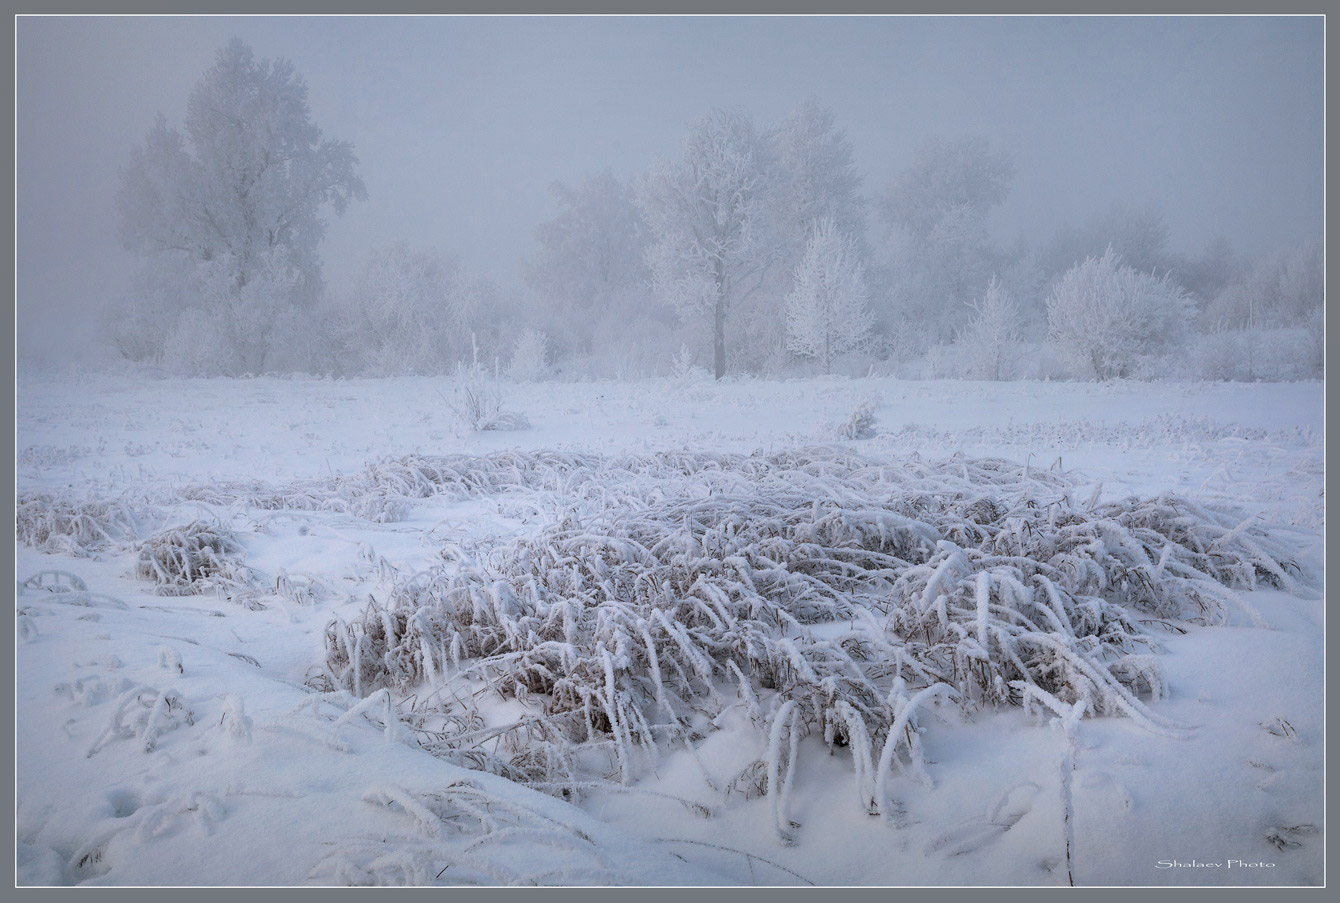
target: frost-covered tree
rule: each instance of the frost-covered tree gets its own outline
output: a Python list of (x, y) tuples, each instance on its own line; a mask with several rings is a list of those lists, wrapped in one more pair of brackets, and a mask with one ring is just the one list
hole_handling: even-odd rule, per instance
[(261, 370), (270, 350), (270, 330), (283, 307), (309, 303), (322, 289), (317, 249), (327, 227), (321, 212), (328, 208), (341, 215), (350, 201), (366, 197), (350, 144), (325, 138), (310, 117), (306, 84), (287, 60), (257, 60), (247, 45), (236, 38), (223, 49), (190, 95), (183, 132), (172, 129), (161, 115), (122, 173), (117, 199), (122, 239), (128, 248), (145, 256), (147, 269), (177, 276), (185, 259), (196, 269), (197, 291), (182, 293), (184, 303), (222, 307), (200, 312), (222, 328), (219, 338), (240, 343), (225, 349), (239, 369)]
[(992, 149), (982, 137), (955, 140), (936, 139), (925, 145), (911, 165), (890, 184), (881, 201), (881, 212), (889, 230), (885, 246), (884, 282), (887, 294), (884, 316), (886, 330), (896, 323), (915, 334), (923, 347), (949, 341), (966, 315), (972, 300), (1004, 261), (991, 244), (985, 218), (1006, 198), (1015, 172), (1010, 155)]
[(639, 185), (638, 202), (650, 229), (651, 243), (646, 252), (654, 293), (687, 320), (706, 317), (711, 321), (715, 377), (719, 379), (726, 373), (726, 324), (731, 309), (758, 286), (768, 259), (768, 244), (764, 235), (769, 170), (767, 147), (748, 116), (741, 112), (718, 110), (694, 123), (679, 159), (659, 162)]
[(889, 186), (882, 203), (884, 217), (889, 223), (904, 226), (917, 235), (927, 235), (957, 206), (985, 213), (1000, 205), (1008, 195), (1015, 171), (1011, 156), (1007, 152), (993, 150), (984, 137), (969, 137), (958, 139), (934, 138), (924, 145), (911, 165), (900, 173)]
[(536, 250), (522, 267), (527, 282), (543, 302), (544, 324), (559, 341), (560, 352), (586, 354), (593, 351), (593, 326), (613, 319), (624, 323), (645, 315), (648, 272), (644, 258), (649, 233), (631, 190), (608, 170), (573, 187), (556, 181), (549, 190), (559, 207), (558, 214), (535, 229)]
[(865, 268), (856, 239), (840, 231), (834, 219), (824, 218), (817, 223), (795, 273), (794, 287), (787, 297), (786, 314), (786, 338), (788, 351), (817, 360), (825, 374), (829, 374), (835, 356), (860, 347), (868, 338), (874, 320), (869, 308)]
[(1021, 318), (1016, 304), (997, 277), (993, 276), (983, 296), (973, 304), (974, 315), (958, 335), (956, 343), (964, 377), (997, 381), (1011, 378), (1017, 360)]
[(1168, 354), (1186, 346), (1195, 312), (1189, 295), (1166, 274), (1160, 278), (1125, 265), (1110, 247), (1102, 257), (1089, 257), (1066, 272), (1054, 286), (1048, 302), (1049, 339), (1076, 370), (1100, 380), (1132, 376), (1141, 360)]
[(833, 112), (811, 97), (793, 111), (765, 136), (771, 148), (772, 167), (766, 205), (768, 262), (761, 287), (737, 307), (734, 360), (746, 368), (766, 372), (787, 363), (785, 319), (779, 315), (779, 302), (791, 290), (794, 276), (816, 223), (825, 218), (833, 219), (838, 230), (855, 241), (863, 260), (867, 255), (865, 244), (865, 199), (860, 195), (861, 179), (855, 168), (851, 141), (837, 124)]
[(485, 331), (491, 307), (485, 300), (492, 288), (454, 261), (431, 251), (415, 249), (402, 242), (373, 251), (358, 276), (340, 314), (348, 371), (374, 375), (437, 374), (451, 372), (459, 362), (473, 355), (472, 334)]
[(513, 344), (508, 374), (515, 381), (522, 382), (543, 380), (549, 376), (548, 338), (542, 331), (532, 328), (524, 328), (516, 337)]
[(788, 115), (771, 134), (775, 167), (770, 206), (773, 240), (789, 277), (804, 253), (816, 223), (824, 219), (832, 220), (837, 230), (861, 245), (865, 231), (865, 200), (860, 193), (862, 180), (855, 168), (852, 145), (844, 130), (838, 127), (833, 112), (811, 97)]
[(1040, 254), (1044, 269), (1050, 274), (1061, 273), (1088, 257), (1100, 257), (1109, 246), (1127, 265), (1140, 272), (1155, 272), (1172, 271), (1177, 261), (1168, 249), (1170, 234), (1164, 215), (1158, 206), (1151, 204), (1139, 206), (1116, 203), (1106, 210), (1091, 217), (1080, 225), (1062, 227)]

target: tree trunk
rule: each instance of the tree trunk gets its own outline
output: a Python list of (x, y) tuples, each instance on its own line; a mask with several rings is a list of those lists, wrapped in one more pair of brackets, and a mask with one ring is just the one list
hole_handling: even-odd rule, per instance
[(723, 265), (718, 261), (715, 267), (715, 281), (716, 293), (714, 311), (714, 327), (713, 334), (714, 356), (714, 375), (716, 380), (722, 379), (726, 370), (724, 329), (726, 309), (726, 280)]
[(713, 340), (714, 352), (714, 373), (716, 381), (722, 379), (725, 374), (725, 346), (724, 333), (725, 311), (725, 299), (719, 293), (715, 303)]

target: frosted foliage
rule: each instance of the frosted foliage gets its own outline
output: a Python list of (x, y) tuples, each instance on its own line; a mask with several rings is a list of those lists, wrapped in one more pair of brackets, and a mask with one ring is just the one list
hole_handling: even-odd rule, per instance
[(974, 316), (960, 332), (956, 342), (961, 357), (964, 376), (975, 379), (1002, 380), (1011, 378), (1017, 361), (1020, 336), (1020, 316), (1015, 302), (1004, 289), (998, 279), (993, 276), (984, 295), (974, 306)]
[(890, 185), (884, 201), (884, 215), (889, 224), (906, 227), (917, 235), (928, 235), (944, 218), (947, 211), (959, 206), (980, 212), (989, 211), (1005, 200), (1014, 177), (1014, 166), (1009, 153), (992, 150), (985, 138), (966, 138), (957, 140), (935, 139), (922, 148), (913, 164), (901, 173)]
[(514, 340), (508, 374), (514, 380), (520, 382), (544, 380), (549, 374), (548, 340), (544, 332), (531, 328), (525, 328)]
[(732, 304), (745, 289), (744, 283), (759, 273), (765, 263), (764, 225), (767, 178), (766, 148), (749, 118), (743, 113), (718, 110), (697, 122), (686, 139), (682, 156), (676, 161), (660, 161), (641, 182), (638, 201), (653, 238), (646, 255), (655, 294), (687, 320), (709, 314), (713, 324), (715, 374), (719, 379), (725, 373), (725, 322)]
[(987, 214), (1006, 199), (1015, 172), (1010, 155), (992, 150), (985, 139), (935, 140), (924, 147), (912, 165), (900, 173), (886, 191), (880, 207), (888, 227), (885, 276), (891, 319), (904, 327), (913, 346), (921, 349), (950, 341), (964, 319), (968, 306), (986, 284), (1001, 258), (992, 246), (986, 224)]
[(361, 359), (348, 369), (379, 375), (434, 374), (447, 373), (470, 354), (470, 330), (480, 303), (480, 284), (453, 262), (436, 254), (399, 243), (373, 251), (354, 285), (353, 294), (342, 313), (346, 344), (350, 353)]
[(834, 219), (823, 219), (816, 224), (800, 263), (795, 272), (795, 281), (786, 303), (786, 347), (794, 354), (815, 359), (826, 374), (831, 372), (832, 362), (836, 356), (860, 347), (868, 337), (873, 321), (868, 302), (869, 296), (864, 267), (854, 238), (839, 231)]
[(1189, 296), (1166, 275), (1160, 278), (1126, 267), (1110, 248), (1101, 258), (1090, 257), (1067, 272), (1054, 287), (1048, 302), (1049, 339), (1077, 372), (1102, 380), (1135, 375), (1137, 365), (1149, 358), (1178, 351), (1188, 342), (1194, 311)]
[[(474, 494), (514, 487), (562, 491), (552, 519), (536, 533), (477, 549), (448, 545), (443, 563), (398, 579), (384, 605), (371, 599), (363, 616), (327, 627), (325, 667), (313, 682), (370, 698), (388, 688), (415, 699), (412, 718), (423, 747), (449, 760), (567, 795), (581, 792), (595, 766), (627, 783), (655, 765), (661, 745), (690, 744), (728, 708), (739, 708), (755, 724), (768, 761), (763, 765), (781, 839), (791, 839), (785, 809), (800, 735), (848, 749), (862, 809), (891, 818), (890, 780), (924, 780), (920, 714), (932, 705), (1045, 707), (1049, 700), (1096, 715), (1121, 715), (1156, 735), (1181, 735), (1181, 729), (1146, 704), (1167, 692), (1154, 641), (1139, 624), (1179, 619), (1222, 625), (1237, 602), (1232, 589), (1267, 585), (1300, 590), (1288, 551), (1251, 520), (1172, 496), (1100, 504), (1073, 499), (1068, 478), (999, 460), (881, 461), (827, 447), (768, 455), (660, 454), (611, 458), (547, 453), (407, 460), (397, 469), (426, 490)], [(525, 704), (516, 721), (489, 728), (472, 699), (485, 690)]]
[(237, 303), (219, 315), (215, 328), (236, 370), (258, 371), (264, 366), (276, 308), (313, 301), (321, 287), (317, 248), (327, 226), (319, 214), (327, 206), (342, 214), (349, 201), (366, 196), (355, 170), (356, 160), (348, 143), (325, 139), (310, 118), (306, 85), (288, 61), (256, 59), (247, 44), (235, 39), (219, 52), (214, 63), (191, 93), (182, 134), (160, 117), (123, 172), (117, 198), (121, 236), (128, 248), (144, 256), (149, 279), (157, 276), (170, 285), (176, 283), (182, 259), (196, 266), (205, 308), (220, 303), (220, 292)]
[(775, 130), (773, 137), (776, 160), (776, 186), (771, 207), (781, 252), (794, 261), (803, 255), (813, 223), (831, 218), (839, 231), (858, 240), (865, 233), (864, 200), (860, 195), (861, 179), (855, 170), (852, 146), (844, 131), (837, 128), (833, 112), (811, 98), (786, 117)]

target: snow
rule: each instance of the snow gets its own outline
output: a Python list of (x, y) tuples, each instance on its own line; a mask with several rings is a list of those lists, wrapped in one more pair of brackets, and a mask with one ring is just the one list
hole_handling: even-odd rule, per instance
[[(226, 529), (244, 552), (242, 571), (224, 571), (207, 593), (164, 595), (175, 587), (135, 577), (140, 552), (119, 536), (82, 556), (16, 544), (17, 858), (19, 884), (209, 885), (367, 883), (1055, 885), (1068, 883), (1065, 837), (1073, 836), (1069, 867), (1077, 885), (1320, 884), (1322, 880), (1322, 386), (1318, 383), (991, 383), (832, 379), (712, 382), (692, 373), (652, 382), (506, 385), (502, 404), (530, 421), (530, 430), (468, 433), (450, 410), (451, 380), (159, 379), (107, 374), (21, 374), (17, 385), (17, 493), (113, 503), (135, 512), (139, 541), (198, 522)], [(391, 690), (358, 697), (312, 683), (326, 660), (326, 629), (390, 598), (393, 578), (441, 566), (443, 546), (481, 552), (536, 537), (581, 499), (578, 485), (406, 496), (391, 507), (326, 504), (394, 460), (516, 451), (612, 456), (667, 452), (769, 454), (827, 444), (881, 460), (1001, 457), (1039, 473), (1069, 474), (1076, 505), (1174, 493), (1258, 519), (1221, 542), (1237, 541), (1258, 528), (1291, 548), (1305, 578), (1294, 593), (1264, 587), (1239, 593), (1224, 627), (1183, 620), (1146, 623), (1168, 696), (1142, 702), (1170, 731), (1128, 717), (1088, 716), (1064, 729), (1048, 706), (958, 708), (933, 688), (908, 687), (897, 724), (900, 743), (876, 746), (867, 773), (812, 732), (800, 737), (790, 708), (760, 733), (742, 701), (696, 727), (700, 739), (659, 743), (654, 767), (585, 789), (577, 804), (434, 756), (405, 739), (412, 701)], [(999, 583), (982, 570), (968, 579), (968, 641), (986, 647)], [(745, 768), (760, 759), (782, 794), (726, 792)], [(535, 710), (510, 697), (480, 704), (491, 728), (527, 717)], [(873, 416), (873, 437), (842, 440), (834, 430), (865, 404)], [(275, 509), (260, 500), (301, 490), (313, 504)], [(815, 637), (837, 641), (846, 623), (816, 624)]]

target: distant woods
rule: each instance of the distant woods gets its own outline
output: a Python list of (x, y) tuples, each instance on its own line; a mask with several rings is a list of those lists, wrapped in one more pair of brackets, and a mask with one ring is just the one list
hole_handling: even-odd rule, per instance
[(353, 147), (325, 137), (309, 115), (306, 84), (287, 61), (259, 60), (236, 39), (221, 51), (194, 89), (181, 131), (160, 118), (128, 159), (117, 197), (123, 243), (142, 258), (138, 274), (108, 312), (107, 335), (124, 358), (185, 375), (238, 375), (271, 371), (353, 376), (442, 374), (480, 365), (516, 380), (648, 377), (702, 368), (714, 376), (881, 375), (982, 379), (1121, 378), (1298, 379), (1322, 374), (1324, 267), (1320, 240), (1251, 260), (1219, 238), (1197, 254), (1176, 253), (1159, 207), (1116, 205), (1032, 242), (997, 243), (988, 220), (1013, 189), (1015, 166), (1009, 153), (978, 137), (933, 139), (886, 185), (868, 190), (855, 167), (852, 144), (830, 109), (810, 98), (777, 123), (758, 123), (744, 110), (712, 110), (688, 127), (683, 142), (627, 182), (592, 161), (593, 175), (575, 184), (553, 183), (553, 217), (537, 225), (517, 289), (495, 286), (448, 250), (401, 243), (370, 249), (357, 277), (342, 285), (323, 282), (318, 251), (329, 213), (340, 215), (366, 196)]

